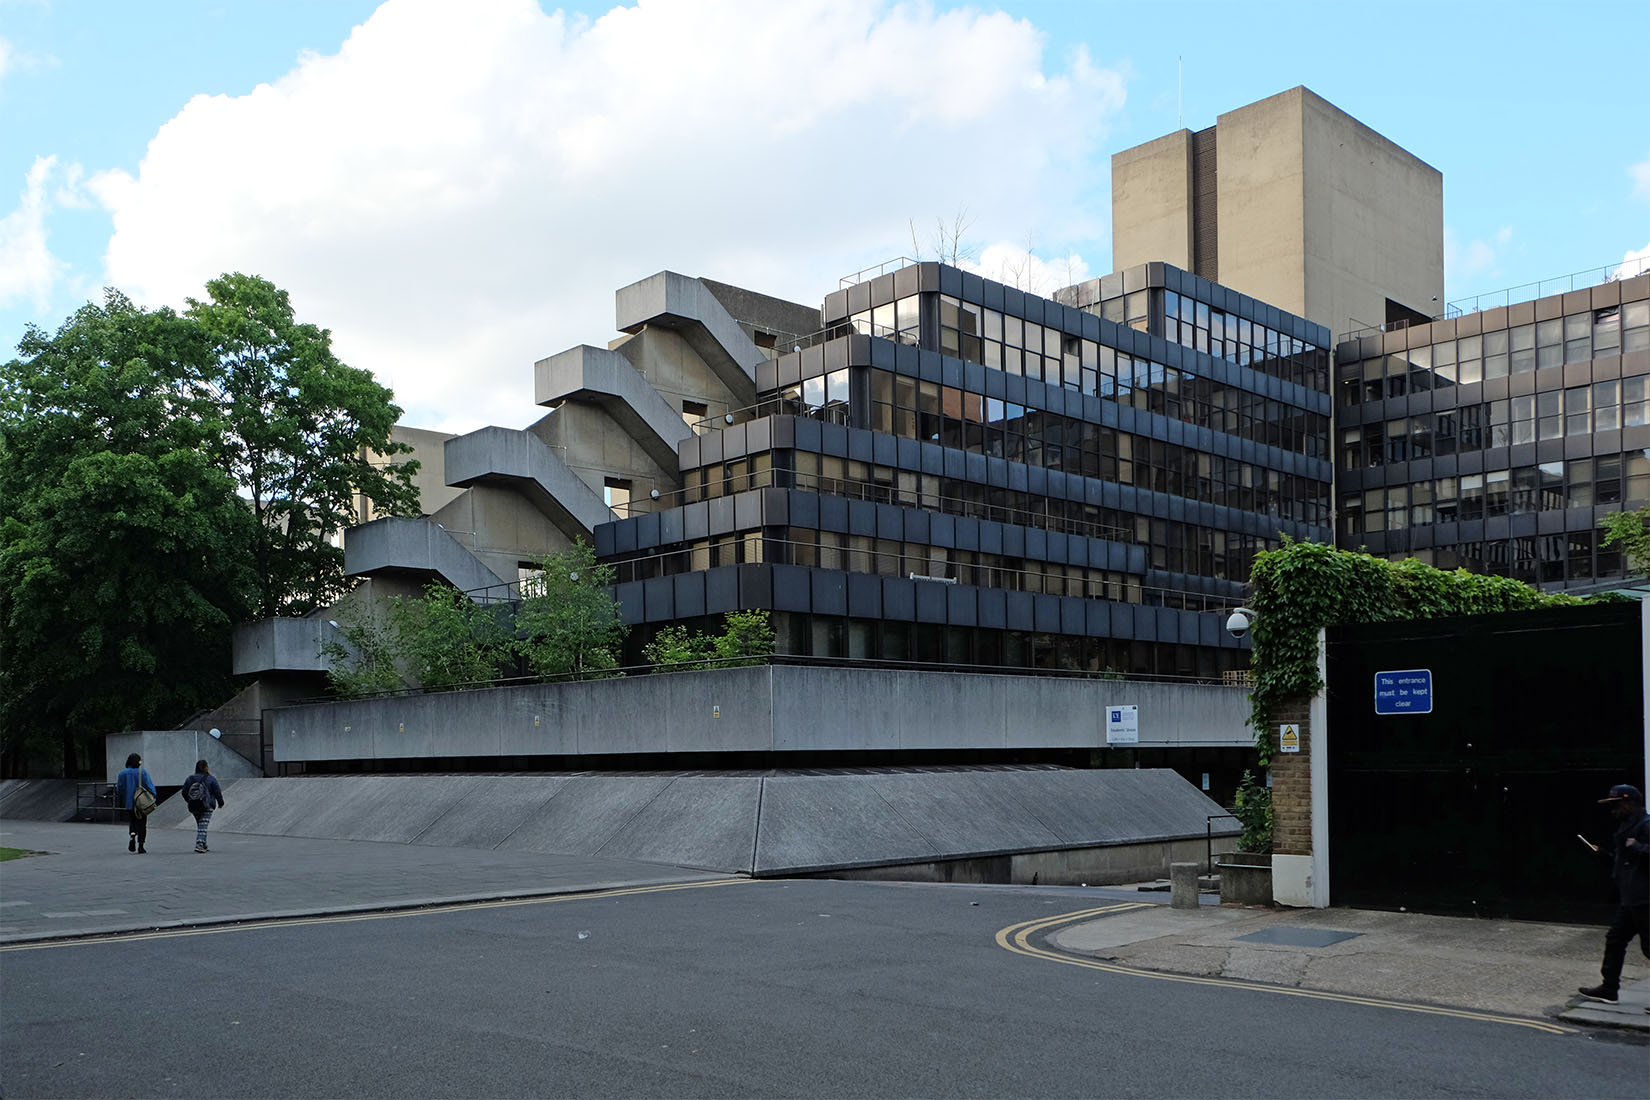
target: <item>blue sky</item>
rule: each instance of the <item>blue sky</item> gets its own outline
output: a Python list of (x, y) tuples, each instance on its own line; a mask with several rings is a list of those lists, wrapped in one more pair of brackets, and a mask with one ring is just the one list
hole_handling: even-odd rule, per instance
[(532, 360), (613, 336), (612, 290), (666, 267), (816, 303), (844, 274), (912, 250), (910, 226), (967, 208), (986, 273), (1030, 246), (1048, 287), (1110, 270), (1109, 155), (1302, 83), (1444, 173), (1447, 295), (1453, 299), (1611, 264), (1650, 247), (1650, 4), (1642, 0), (1554, 3), (1283, 3), (1011, 2), (999, 7), (804, 0), (653, 3), (557, 9), (528, 0), (363, 2), (0, 0), (0, 339), (8, 353), (30, 321), (50, 328), (108, 284), (149, 305), (178, 304), (221, 270), (259, 272), (291, 290), (301, 318), (332, 327), (341, 356), (392, 383), (411, 423), (450, 430), (532, 421)]

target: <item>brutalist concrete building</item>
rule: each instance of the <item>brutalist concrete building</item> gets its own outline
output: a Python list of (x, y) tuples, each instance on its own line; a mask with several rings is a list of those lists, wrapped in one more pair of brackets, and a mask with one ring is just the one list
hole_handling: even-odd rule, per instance
[(681, 490), (645, 511), (595, 528), (596, 552), (618, 569), (618, 596), (639, 645), (653, 627), (750, 607), (772, 610), (781, 652), (818, 656), (1215, 678), (1247, 662), (1213, 611), (1239, 602), (1253, 552), (1276, 544), (1280, 537), (1330, 539), (1328, 330), (1167, 265), (1150, 263), (1041, 298), (939, 263), (912, 263), (829, 293), (820, 314), (822, 329), (756, 366), (753, 404), (698, 421), (680, 446)]

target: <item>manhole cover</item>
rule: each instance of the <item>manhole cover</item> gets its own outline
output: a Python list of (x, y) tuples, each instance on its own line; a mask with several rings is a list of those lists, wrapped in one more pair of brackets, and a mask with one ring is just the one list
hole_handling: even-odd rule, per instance
[(1284, 926), (1274, 926), (1257, 932), (1237, 937), (1237, 941), (1251, 942), (1300, 947), (1324, 947), (1360, 936), (1362, 933)]

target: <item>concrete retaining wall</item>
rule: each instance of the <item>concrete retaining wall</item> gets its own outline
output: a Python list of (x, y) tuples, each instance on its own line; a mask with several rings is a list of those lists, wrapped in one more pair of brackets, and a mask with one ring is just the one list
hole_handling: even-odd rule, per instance
[(777, 665), (313, 704), (267, 711), (266, 732), (278, 762), (507, 756), (699, 753), (1097, 748), (1106, 746), (1105, 708), (1110, 705), (1138, 705), (1141, 747), (1245, 747), (1251, 744), (1246, 689), (1220, 686), (1005, 675)]

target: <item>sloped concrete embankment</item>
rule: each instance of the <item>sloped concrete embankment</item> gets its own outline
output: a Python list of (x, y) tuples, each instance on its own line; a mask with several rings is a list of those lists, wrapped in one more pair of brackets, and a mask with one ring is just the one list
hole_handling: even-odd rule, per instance
[[(1168, 861), (1203, 858), (1207, 817), (1223, 809), (1170, 770), (981, 769), (853, 774), (740, 776), (732, 775), (355, 776), (242, 779), (226, 784), (226, 806), (213, 817), (213, 831), (627, 858), (724, 872), (769, 876), (849, 871), (880, 877), (1001, 881), (1127, 881), (1166, 873)], [(193, 824), (178, 799), (159, 808), (154, 825), (187, 828)], [(1230, 822), (1216, 822), (1217, 850), (1232, 846)]]

